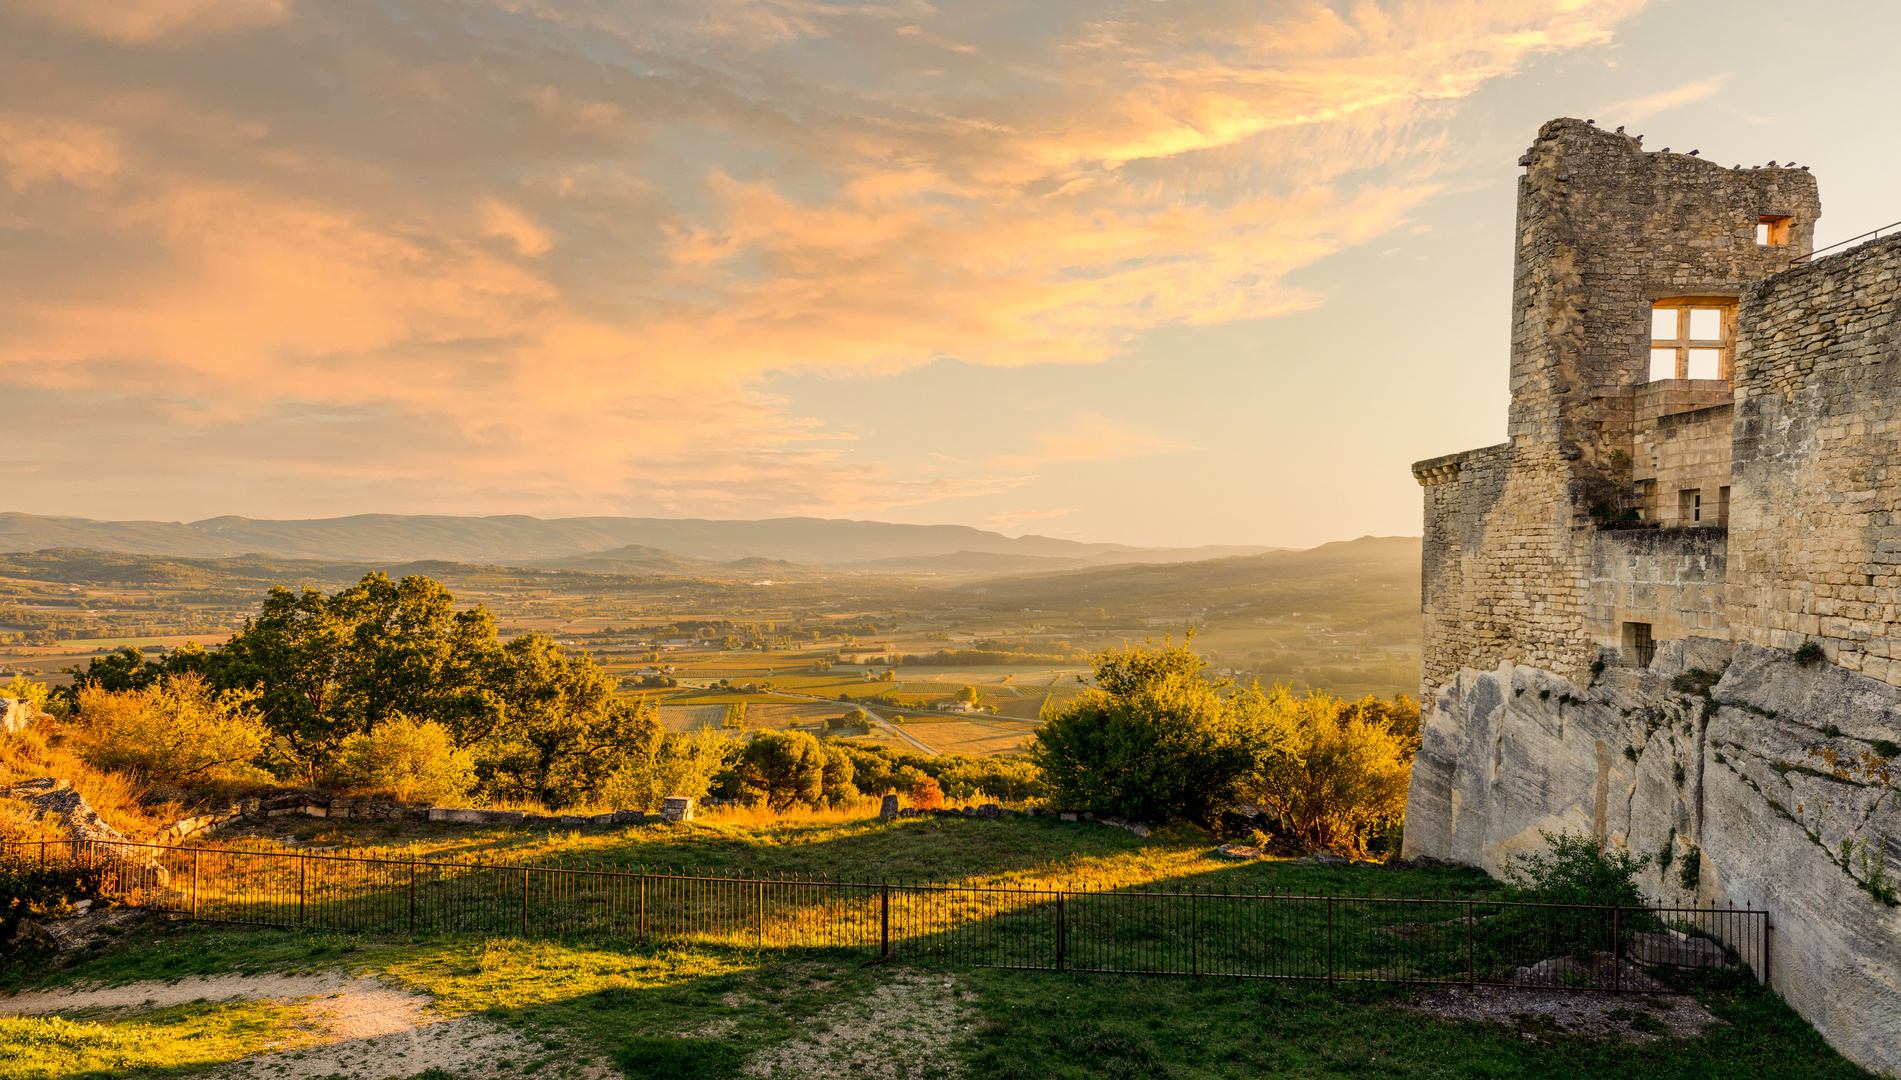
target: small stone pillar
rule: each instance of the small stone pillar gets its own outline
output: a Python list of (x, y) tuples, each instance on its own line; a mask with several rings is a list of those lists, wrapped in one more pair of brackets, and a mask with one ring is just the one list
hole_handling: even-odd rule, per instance
[(899, 808), (897, 795), (889, 793), (883, 796), (878, 817), (882, 820), (889, 820), (894, 819), (898, 816)]
[(668, 796), (663, 798), (660, 815), (665, 822), (685, 822), (693, 820), (693, 799), (687, 796)]

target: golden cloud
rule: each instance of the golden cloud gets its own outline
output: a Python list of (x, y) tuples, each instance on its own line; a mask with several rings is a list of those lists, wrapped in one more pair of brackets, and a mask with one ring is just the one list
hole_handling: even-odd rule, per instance
[[(106, 427), (29, 470), (49, 487), (129, 451), (166, 463), (168, 483), (257, 500), (232, 509), (293, 513), (331, 497), (396, 510), (570, 512), (864, 512), (1009, 489), (1037, 462), (1104, 460), (1173, 448), (1099, 416), (1042, 436), (1027, 455), (901, 471), (877, 465), (761, 389), (779, 372), (884, 373), (945, 357), (990, 365), (1099, 362), (1147, 328), (1265, 317), (1315, 302), (1285, 282), (1288, 273), (1401, 225), (1439, 186), (1432, 167), (1442, 106), (1541, 52), (1602, 41), (1640, 0), (1446, 0), (1375, 4), (1096, 4), (1052, 20), (1057, 28), (1015, 38), (921, 3), (862, 8), (791, 2), (602, 9), (547, 0), (496, 5), (395, 2), (386, 12), (265, 0), (139, 0), (122, 4), (13, 2), (0, 10), (0, 57), (32, 75), (0, 115), (0, 214), (45, 257), (0, 265), (0, 377), (86, 427), (114, 401), (138, 401), (140, 420)], [(850, 54), (861, 61), (849, 74), (826, 57)]]

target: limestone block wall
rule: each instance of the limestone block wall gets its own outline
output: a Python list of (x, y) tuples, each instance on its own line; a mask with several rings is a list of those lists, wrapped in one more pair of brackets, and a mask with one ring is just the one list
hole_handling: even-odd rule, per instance
[[(1641, 400), (1632, 446), (1632, 479), (1641, 495), (1638, 504), (1645, 521), (1656, 522), (1666, 528), (1726, 525), (1731, 490), (1734, 408), (1729, 403), (1644, 417)], [(1698, 519), (1681, 493), (1694, 490), (1701, 494), (1701, 515)]]
[(1832, 663), (1901, 686), (1901, 415), (1901, 236), (1869, 244), (1778, 275), (1747, 290), (1739, 309), (1728, 607), (1733, 632), (1740, 641), (1788, 649), (1818, 640)]
[(1622, 628), (1625, 621), (1651, 625), (1653, 639), (1659, 643), (1694, 637), (1720, 639), (1729, 637), (1725, 607), (1727, 535), (1722, 528), (1667, 528), (1599, 532), (1595, 537), (1587, 631), (1609, 663), (1632, 667), (1637, 659), (1623, 653)]
[[(1648, 389), (1651, 308), (1656, 300), (1680, 296), (1736, 296), (1747, 283), (1788, 267), (1792, 258), (1809, 250), (1820, 209), (1814, 178), (1795, 169), (1734, 170), (1685, 155), (1645, 152), (1636, 139), (1567, 118), (1545, 124), (1521, 162), (1514, 278), (1510, 406), (1507, 446), (1421, 462), (1414, 471), (1427, 487), (1422, 701), (1431, 703), (1438, 687), (1463, 667), (1487, 668), (1504, 659), (1568, 675), (1583, 672), (1597, 659), (1598, 644), (1587, 630), (1597, 532), (1591, 509), (1629, 501), (1632, 439), (1642, 397), (1648, 417), (1670, 408), (1720, 405), (1721, 385)], [(1674, 428), (1673, 467), (1720, 469), (1709, 424)], [(1766, 213), (1791, 217), (1792, 244), (1774, 247), (1756, 244), (1757, 221)]]
[(1435, 689), (1464, 666), (1505, 660), (1554, 666), (1568, 663), (1583, 647), (1585, 568), (1568, 560), (1574, 526), (1566, 461), (1551, 448), (1529, 454), (1506, 444), (1417, 463), (1415, 473), (1427, 490), (1422, 582), (1422, 702), (1431, 703)]

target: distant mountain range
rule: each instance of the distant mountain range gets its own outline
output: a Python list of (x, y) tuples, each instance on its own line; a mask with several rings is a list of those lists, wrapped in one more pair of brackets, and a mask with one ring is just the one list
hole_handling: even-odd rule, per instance
[(624, 573), (684, 572), (745, 560), (762, 569), (774, 563), (911, 574), (974, 575), (1058, 570), (1123, 563), (1168, 563), (1258, 554), (1281, 549), (1256, 546), (1150, 548), (1072, 541), (1032, 535), (1014, 538), (965, 526), (907, 524), (799, 517), (749, 521), (599, 517), (544, 520), (526, 516), (475, 517), (376, 515), (300, 520), (262, 520), (228, 516), (193, 522), (109, 521), (0, 512), (0, 551), (26, 552), (57, 548), (207, 558), (254, 554), (293, 558), (390, 562), (445, 560)]

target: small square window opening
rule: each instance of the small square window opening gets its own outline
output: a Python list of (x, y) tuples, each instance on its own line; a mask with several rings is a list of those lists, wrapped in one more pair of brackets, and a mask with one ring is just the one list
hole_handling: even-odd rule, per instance
[(1764, 246), (1785, 246), (1791, 243), (1792, 217), (1777, 215), (1764, 215), (1759, 218), (1757, 233), (1757, 244)]
[(1626, 661), (1637, 667), (1648, 668), (1654, 658), (1655, 646), (1652, 636), (1652, 624), (1625, 622), (1622, 626), (1623, 645)]

